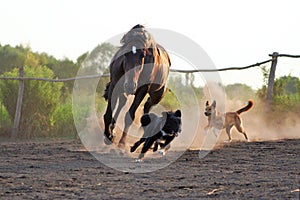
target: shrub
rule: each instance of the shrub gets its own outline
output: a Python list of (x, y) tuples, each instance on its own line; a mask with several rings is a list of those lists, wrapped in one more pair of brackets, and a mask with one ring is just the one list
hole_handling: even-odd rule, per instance
[[(277, 78), (274, 83), (274, 89), (273, 98), (272, 102), (271, 109), (279, 112), (284, 111), (286, 111), (299, 112), (300, 104), (300, 82), (299, 78), (295, 77), (288, 75), (290, 76), (285, 76)], [(268, 87), (264, 86), (259, 90), (257, 91), (257, 95), (263, 100), (267, 99), (266, 98), (267, 88)]]
[(255, 93), (252, 89), (252, 88), (244, 84), (236, 83), (235, 84), (231, 84), (226, 86), (225, 89), (227, 96), (230, 99), (234, 99), (238, 98), (240, 100), (244, 100), (246, 101), (250, 99), (253, 99), (255, 95)]
[(13, 122), (10, 117), (5, 107), (3, 106), (1, 102), (0, 103), (0, 134), (1, 136), (10, 134), (11, 132), (11, 127), (13, 126)]
[[(24, 86), (23, 100), (22, 104), (20, 124), (19, 129), (23, 136), (31, 137), (37, 134), (46, 134), (52, 129), (51, 125), (50, 120), (54, 111), (56, 107), (60, 102), (60, 98), (61, 90), (63, 83), (55, 83), (43, 81), (25, 81)], [(19, 81), (13, 80), (9, 80), (5, 81), (0, 81), (0, 91), (1, 93), (0, 98), (8, 112), (10, 119), (14, 119), (16, 105), (18, 94)], [(54, 73), (50, 69), (44, 66), (34, 67), (30, 67), (26, 66), (24, 69), (25, 76), (29, 77), (33, 77), (54, 78)], [(13, 77), (18, 77), (19, 72), (17, 68), (12, 71), (4, 73), (2, 76)]]
[(52, 121), (53, 127), (53, 131), (56, 136), (75, 136), (76, 134), (76, 128), (74, 124), (74, 122), (72, 110), (72, 105), (71, 103), (67, 103), (65, 104), (59, 105), (56, 109), (53, 114)]

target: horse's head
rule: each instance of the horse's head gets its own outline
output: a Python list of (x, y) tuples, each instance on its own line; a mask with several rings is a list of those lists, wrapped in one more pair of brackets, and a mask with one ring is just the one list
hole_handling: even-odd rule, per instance
[(124, 36), (121, 41), (124, 45), (125, 50), (124, 56), (123, 69), (125, 73), (124, 90), (126, 94), (134, 94), (138, 86), (138, 82), (139, 78), (144, 66), (145, 62), (145, 57), (149, 52), (148, 48), (151, 46), (152, 38), (150, 34), (144, 30), (143, 26), (137, 25), (126, 34)]
[(137, 88), (138, 81), (141, 71), (143, 70), (144, 64), (145, 50), (141, 49), (139, 49), (134, 45), (131, 46), (132, 50), (124, 55), (125, 56), (123, 68), (125, 72), (124, 90), (126, 94), (134, 94)]

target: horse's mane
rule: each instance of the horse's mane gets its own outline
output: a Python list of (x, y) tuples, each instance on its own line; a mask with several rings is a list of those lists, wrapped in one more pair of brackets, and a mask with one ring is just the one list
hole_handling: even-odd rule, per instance
[(120, 41), (120, 43), (124, 45), (125, 44), (129, 42), (131, 40), (138, 35), (142, 37), (143, 35), (144, 37), (145, 27), (142, 25), (138, 24), (136, 25), (129, 31), (124, 35)]
[(120, 41), (121, 44), (123, 45), (128, 43), (133, 40), (139, 39), (143, 41), (145, 41), (147, 39), (146, 36), (145, 31), (146, 33), (145, 27), (142, 25), (138, 24), (136, 25), (129, 31), (124, 35)]
[[(120, 44), (121, 42), (123, 48), (127, 48), (125, 47), (132, 44), (143, 44), (143, 46), (145, 46), (149, 48), (155, 47), (156, 44), (153, 37), (152, 36), (148, 31), (146, 31), (144, 26), (139, 24), (137, 24), (129, 31), (124, 35), (120, 41)], [(137, 46), (137, 48), (143, 48), (138, 46)], [(131, 46), (128, 47), (131, 48)]]
[(170, 59), (168, 54), (167, 54), (165, 49), (160, 45), (156, 43), (152, 35), (147, 31), (146, 31), (144, 26), (139, 24), (137, 24), (132, 28), (121, 38), (120, 42), (122, 45), (116, 53), (113, 58), (111, 63), (116, 62), (120, 64), (123, 62), (123, 57), (121, 57), (132, 50), (132, 46), (134, 46), (138, 49), (142, 49), (146, 47), (148, 51), (153, 58), (156, 58), (161, 59), (159, 57), (161, 53), (166, 54), (167, 60), (168, 58), (169, 65), (171, 65)]

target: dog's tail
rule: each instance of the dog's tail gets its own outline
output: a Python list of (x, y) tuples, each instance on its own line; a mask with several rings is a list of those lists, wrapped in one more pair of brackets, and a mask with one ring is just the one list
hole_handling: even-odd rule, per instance
[(241, 114), (243, 112), (247, 111), (252, 108), (254, 104), (253, 100), (249, 100), (248, 102), (248, 106), (247, 104), (246, 106), (242, 108), (237, 111), (236, 112), (236, 113)]
[(145, 114), (141, 117), (140, 121), (142, 125), (143, 126), (147, 126), (149, 123), (150, 125), (151, 119), (149, 114)]

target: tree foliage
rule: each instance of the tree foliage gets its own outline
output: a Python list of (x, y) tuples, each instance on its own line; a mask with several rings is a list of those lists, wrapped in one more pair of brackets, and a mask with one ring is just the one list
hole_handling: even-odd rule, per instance
[[(275, 79), (274, 83), (273, 94), (272, 109), (280, 112), (281, 111), (299, 111), (300, 105), (300, 81), (298, 77), (294, 77), (290, 75), (286, 76), (283, 76), (276, 79)], [(263, 100), (266, 100), (267, 86), (264, 85), (262, 88), (257, 91), (257, 95)]]
[(166, 93), (166, 94), (160, 103), (161, 104), (167, 109), (171, 109), (173, 110), (178, 109), (182, 106), (189, 106), (195, 104), (193, 96), (198, 99), (204, 98), (203, 97), (203, 88), (194, 86), (194, 76), (190, 74), (188, 75), (175, 75), (169, 76), (167, 84), (167, 86), (169, 89)]
[(25, 48), (21, 45), (14, 48), (9, 45), (1, 46), (0, 44), (0, 74), (11, 70), (19, 66), (23, 66), (25, 62), (26, 58), (26, 54), (29, 49), (27, 48)]
[[(28, 136), (53, 133), (57, 134), (68, 133), (74, 135), (75, 129), (73, 119), (79, 116), (84, 126), (89, 113), (88, 107), (84, 105), (88, 102), (83, 102), (77, 110), (80, 113), (72, 113), (73, 107), (71, 99), (74, 81), (61, 83), (57, 83), (34, 81), (25, 81), (24, 95), (22, 109), (21, 124), (20, 129)], [(0, 46), (0, 76), (14, 77), (18, 77), (18, 66), (25, 66), (25, 76), (49, 78), (58, 78), (58, 79), (75, 77), (78, 75), (93, 75), (109, 73), (109, 63), (118, 48), (108, 43), (103, 43), (98, 45), (90, 52), (84, 53), (78, 57), (76, 61), (69, 60), (68, 58), (58, 59), (46, 53), (41, 53), (33, 52), (29, 46), (19, 45), (15, 47), (8, 45)], [(160, 103), (165, 109), (178, 109), (182, 103), (185, 105), (191, 105), (195, 103), (191, 97), (191, 92), (199, 100), (203, 98), (203, 88), (194, 86), (195, 80), (194, 74), (174, 74), (169, 77), (167, 85), (169, 89)], [(299, 112), (300, 106), (300, 83), (299, 78), (295, 77), (289, 76), (280, 77), (275, 80), (272, 108), (280, 111), (284, 110), (295, 111)], [(18, 92), (19, 81), (1, 80), (0, 85), (1, 121), (11, 125), (14, 117)], [(249, 86), (237, 83), (235, 84), (224, 86), (228, 99), (235, 99), (236, 96), (241, 100), (247, 100), (255, 97), (255, 93)], [(102, 113), (105, 109), (106, 103), (102, 97), (105, 86), (109, 79), (107, 78), (100, 78), (96, 89), (95, 102), (98, 113)], [(256, 93), (258, 97), (265, 101), (266, 97), (266, 91), (269, 71), (266, 67), (262, 67), (264, 85)], [(78, 74), (78, 69), (82, 69), (83, 74)], [(86, 84), (85, 87), (90, 87), (90, 84)], [(84, 95), (92, 95), (90, 94), (81, 94)]]
[[(54, 111), (56, 107), (60, 102), (60, 98), (62, 83), (54, 83), (42, 81), (25, 81), (24, 85), (24, 89), (22, 106), (20, 124), (20, 129), (24, 134), (29, 135), (35, 131), (50, 131), (51, 127), (51, 122), (50, 120)], [(14, 118), (16, 105), (18, 94), (19, 82), (14, 80), (10, 80), (6, 81), (0, 81), (0, 94), (1, 100), (4, 106), (5, 106), (10, 117), (12, 120)], [(26, 66), (24, 69), (25, 77), (31, 77), (54, 78), (54, 73), (50, 69), (44, 66), (36, 67), (30, 67)], [(9, 72), (5, 72), (2, 76), (13, 77), (18, 77), (19, 73), (18, 69), (16, 67), (13, 71)]]
[[(24, 47), (23, 44), (12, 48), (10, 45), (0, 46), (0, 75), (4, 77), (18, 77), (18, 66), (25, 66), (25, 76), (29, 77), (50, 78), (69, 78), (76, 77), (79, 68), (83, 67), (91, 76), (102, 72), (107, 73), (110, 60), (114, 54), (117, 48), (107, 42), (99, 45), (89, 53), (85, 53), (78, 57), (75, 63), (67, 58), (59, 60), (45, 53), (41, 53), (33, 52), (29, 46)], [(71, 95), (72, 94), (74, 81), (70, 81), (62, 83), (57, 83), (34, 81), (25, 81), (20, 130), (25, 132), (26, 136), (45, 131), (58, 133), (61, 132), (74, 132), (75, 130), (73, 121)], [(0, 117), (5, 118), (6, 122), (12, 122), (14, 118), (15, 113), (19, 82), (10, 80), (2, 80), (0, 83), (0, 100), (2, 113)], [(97, 90), (100, 94), (97, 101), (97, 109), (102, 110), (105, 105), (104, 101), (101, 97), (106, 83), (110, 80), (101, 78), (99, 82)], [(86, 67), (86, 61), (90, 61), (91, 66)], [(2, 126), (4, 119), (2, 119), (0, 126)]]
[(237, 99), (241, 100), (246, 101), (250, 99), (253, 99), (255, 95), (255, 93), (250, 86), (246, 85), (247, 84), (236, 83), (235, 84), (231, 84), (226, 86), (225, 88), (226, 94), (229, 99)]

